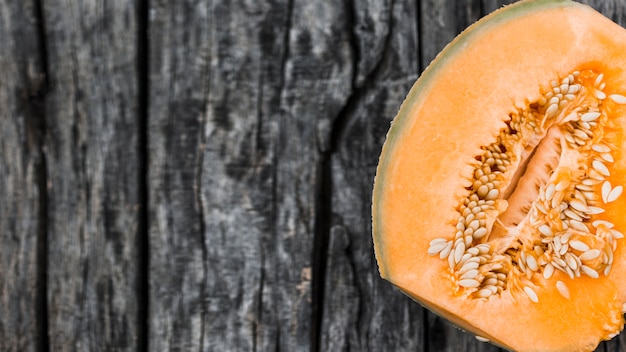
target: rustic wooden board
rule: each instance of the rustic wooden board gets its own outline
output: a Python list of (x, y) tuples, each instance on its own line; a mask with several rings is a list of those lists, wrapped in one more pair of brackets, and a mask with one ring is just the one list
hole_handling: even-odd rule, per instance
[(44, 88), (44, 64), (37, 16), (34, 1), (0, 1), (0, 68), (0, 158), (2, 162), (0, 169), (0, 351), (38, 351), (45, 346), (46, 323), (45, 298), (45, 222), (43, 218), (45, 201), (45, 173), (41, 149), (43, 113), (42, 95)]
[(323, 183), (321, 150), (327, 146), (329, 125), (342, 108), (349, 93), (351, 56), (349, 40), (341, 37), (345, 25), (340, 1), (312, 4), (308, 1), (252, 3), (240, 1), (217, 1), (208, 5), (196, 0), (173, 4), (151, 3), (154, 19), (150, 23), (150, 175), (151, 291), (150, 349), (175, 349), (191, 346), (208, 349), (309, 351), (313, 340), (312, 322), (315, 303), (311, 294), (316, 234), (327, 225), (319, 223), (318, 214), (325, 212), (318, 203)]
[(138, 249), (140, 198), (140, 136), (138, 108), (136, 3), (129, 1), (101, 2), (60, 0), (42, 2), (48, 65), (48, 88), (45, 107), (46, 135), (44, 145), (46, 156), (47, 182), (47, 236), (48, 242), (47, 287), (50, 349), (55, 351), (74, 350), (97, 350), (136, 351), (140, 340), (139, 253)]
[[(223, 287), (223, 295), (212, 298), (207, 297), (207, 273), (209, 248), (207, 248), (199, 177), (202, 173), (200, 167), (206, 142), (204, 116), (208, 99), (210, 52), (219, 44), (210, 28), (214, 18), (210, 4), (198, 1), (150, 1), (149, 40), (149, 127), (148, 132), (149, 154), (149, 228), (150, 232), (149, 349), (159, 351), (182, 350), (202, 350), (210, 348), (210, 341), (203, 338), (211, 323), (207, 318), (213, 310), (241, 304), (230, 300), (236, 291), (230, 287)], [(236, 342), (251, 342), (250, 337), (237, 330), (233, 333), (239, 340), (220, 343), (233, 349), (244, 348)], [(237, 245), (242, 239), (230, 239), (224, 236), (223, 243)], [(229, 252), (235, 258), (243, 253)], [(224, 275), (228, 278), (227, 268), (223, 266)], [(241, 208), (233, 204), (233, 212)], [(258, 234), (250, 234), (254, 241)], [(212, 321), (219, 324), (221, 317)], [(227, 49), (232, 43), (223, 43)], [(214, 231), (224, 231), (218, 228), (210, 228)], [(216, 338), (222, 335), (216, 331)], [(225, 191), (229, 189), (219, 185)], [(244, 284), (240, 281), (232, 284)], [(221, 179), (228, 183), (228, 178)]]
[[(322, 351), (346, 351), (350, 350), (393, 351), (411, 350), (423, 351), (428, 345), (424, 328), (425, 317), (423, 309), (379, 278), (372, 248), (370, 210), (371, 189), (379, 152), (390, 122), (420, 70), (419, 12), (418, 3), (406, 1), (388, 1), (374, 5), (370, 3), (354, 4), (354, 12), (360, 15), (353, 18), (353, 41), (369, 44), (357, 46), (355, 82), (360, 83), (340, 117), (341, 123), (335, 125), (333, 145), (330, 156), (331, 226), (328, 248), (321, 341)], [(382, 8), (383, 17), (370, 8)], [(370, 52), (369, 47), (377, 48)]]

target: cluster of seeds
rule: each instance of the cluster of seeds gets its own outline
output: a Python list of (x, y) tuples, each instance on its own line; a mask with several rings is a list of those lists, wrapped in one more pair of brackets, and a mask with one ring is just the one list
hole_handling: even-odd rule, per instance
[[(609, 274), (618, 240), (625, 236), (611, 223), (601, 218), (605, 205), (617, 200), (624, 190), (621, 185), (613, 186), (609, 181), (611, 165), (615, 162), (614, 148), (606, 137), (611, 123), (609, 116), (613, 106), (626, 104), (626, 97), (620, 94), (606, 94), (602, 74), (588, 70), (574, 72), (558, 81), (553, 81), (538, 101), (529, 104), (527, 108), (512, 114), (494, 143), (484, 147), (482, 155), (477, 156), (471, 185), (467, 187), (468, 195), (457, 208), (456, 231), (452, 239), (438, 238), (431, 241), (428, 253), (447, 261), (458, 291), (475, 298), (488, 298), (508, 289), (524, 292), (531, 301), (538, 302), (536, 281), (540, 276), (547, 280), (559, 271), (573, 279), (582, 275), (594, 278)], [(555, 286), (563, 297), (570, 298), (571, 292), (564, 281), (558, 279)]]

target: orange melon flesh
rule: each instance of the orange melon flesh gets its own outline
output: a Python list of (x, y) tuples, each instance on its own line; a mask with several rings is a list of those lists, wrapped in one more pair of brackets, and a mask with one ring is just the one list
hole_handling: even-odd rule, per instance
[[(414, 85), (393, 122), (380, 158), (373, 194), (373, 240), (381, 276), (425, 306), (464, 329), (486, 338), (499, 346), (516, 351), (592, 351), (600, 341), (616, 335), (623, 327), (622, 307), (626, 301), (626, 240), (618, 240), (612, 271), (595, 279), (584, 275), (573, 279), (558, 271), (550, 279), (536, 278), (538, 302), (533, 302), (519, 290), (507, 290), (488, 299), (469, 298), (458, 292), (445, 260), (426, 254), (432, 239), (454, 235), (457, 207), (472, 176), (473, 168), (469, 160), (483, 152), (481, 148), (494, 142), (510, 112), (541, 98), (540, 88), (577, 70), (592, 70), (603, 73), (607, 94), (626, 94), (626, 30), (584, 5), (568, 1), (539, 0), (520, 2), (501, 9), (474, 24), (445, 48)], [(626, 185), (626, 141), (621, 138), (626, 124), (626, 105), (613, 109), (611, 118), (617, 129), (612, 141), (618, 150), (608, 180), (614, 185)], [(626, 231), (626, 197), (606, 205), (602, 218), (610, 220), (620, 232)], [(569, 299), (564, 298), (554, 286), (558, 280), (565, 282), (571, 294)]]

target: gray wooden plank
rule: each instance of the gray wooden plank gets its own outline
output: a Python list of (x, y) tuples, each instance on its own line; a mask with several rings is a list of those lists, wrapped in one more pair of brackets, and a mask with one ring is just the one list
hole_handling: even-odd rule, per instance
[(327, 236), (328, 195), (327, 190), (328, 165), (326, 155), (332, 146), (332, 126), (344, 107), (352, 91), (355, 55), (350, 38), (351, 14), (346, 2), (341, 0), (294, 0), (290, 9), (286, 52), (283, 69), (283, 82), (278, 110), (273, 112), (278, 118), (278, 142), (275, 146), (276, 188), (276, 214), (274, 239), (278, 245), (275, 250), (277, 255), (271, 255), (278, 259), (275, 286), (285, 307), (280, 309), (279, 335), (287, 334), (285, 343), (278, 346), (285, 351), (303, 351), (316, 350), (321, 299), (321, 267), (319, 259), (314, 257)]
[[(277, 106), (280, 100), (290, 11), (290, 4), (285, 1), (248, 4), (243, 1), (218, 1), (213, 4), (213, 19), (210, 32), (215, 34), (216, 45), (210, 47), (209, 77), (206, 83), (203, 137), (207, 145), (202, 148), (197, 181), (201, 200), (204, 245), (207, 251), (207, 266), (204, 301), (208, 303), (209, 313), (202, 333), (208, 350), (294, 350), (309, 343), (310, 303), (307, 283), (299, 280), (310, 280), (310, 272), (291, 257), (311, 249), (305, 238), (281, 237), (285, 233), (278, 219), (298, 222), (300, 204), (293, 204), (293, 215), (281, 213), (277, 204), (282, 195), (293, 195), (293, 189), (280, 189), (290, 183), (280, 179), (284, 173), (277, 168), (278, 121)], [(288, 290), (297, 286), (292, 280), (297, 280), (300, 291), (294, 292)], [(235, 31), (222, 31), (221, 28), (239, 28)]]
[(213, 306), (222, 307), (231, 304), (228, 296), (223, 296), (218, 303), (204, 297), (207, 266), (205, 262), (208, 254), (203, 234), (198, 175), (205, 126), (203, 122), (206, 103), (208, 66), (210, 59), (210, 45), (215, 38), (209, 27), (213, 21), (211, 3), (199, 1), (149, 1), (149, 49), (148, 142), (149, 154), (148, 181), (150, 250), (149, 287), (149, 349), (157, 351), (186, 350), (202, 350), (205, 315), (212, 315)]
[(39, 21), (34, 1), (0, 1), (0, 62), (2, 66), (0, 73), (0, 157), (2, 164), (0, 173), (0, 351), (39, 351), (45, 344), (45, 241), (45, 223), (43, 210), (45, 205), (45, 171), (41, 149), (43, 121), (42, 97), (45, 89), (45, 66), (39, 29)]
[[(330, 156), (332, 201), (332, 224), (328, 247), (321, 343), (321, 351), (423, 351), (426, 347), (423, 309), (380, 278), (373, 254), (371, 235), (371, 192), (378, 156), (390, 122), (419, 72), (420, 53), (418, 33), (418, 3), (411, 1), (375, 2), (371, 1), (366, 3), (354, 2), (352, 13), (363, 14), (354, 18), (352, 40), (356, 43), (368, 42), (376, 50), (359, 52), (358, 63), (377, 62), (372, 70), (368, 64), (358, 64), (355, 76), (361, 84), (352, 96), (333, 132), (334, 138)], [(384, 8), (389, 16), (382, 16), (360, 7)]]
[(48, 176), (48, 293), (50, 349), (55, 351), (78, 350), (135, 351), (138, 347), (139, 327), (138, 266), (140, 181), (143, 176), (138, 174), (140, 162), (137, 67), (137, 42), (136, 3), (132, 1), (88, 2), (59, 0), (43, 2), (43, 8), (49, 68), (49, 89), (46, 99), (46, 135), (45, 146)]
[[(265, 110), (280, 98), (276, 86), (281, 84), (282, 70), (280, 57), (284, 51), (286, 3), (245, 7), (246, 4), (223, 2), (209, 3), (188, 1), (174, 4), (152, 2), (151, 41), (150, 143), (151, 167), (150, 172), (151, 224), (151, 316), (150, 347), (159, 350), (196, 348), (212, 350), (253, 350), (256, 345), (276, 348), (281, 339), (277, 332), (275, 286), (266, 290), (265, 277), (274, 275), (264, 260), (266, 251), (272, 252), (271, 233), (274, 227), (273, 185), (275, 173), (272, 165), (276, 123)], [(266, 23), (255, 30), (259, 22)]]
[[(345, 1), (308, 1), (296, 0), (293, 4), (289, 29), (288, 48), (284, 69), (284, 86), (281, 97), (279, 117), (281, 129), (279, 134), (288, 138), (279, 138), (286, 143), (286, 149), (279, 144), (277, 154), (278, 170), (277, 187), (282, 188), (283, 181), (287, 181), (288, 193), (279, 193), (277, 210), (279, 214), (283, 212), (292, 212), (294, 201), (314, 207), (312, 212), (302, 208), (293, 215), (304, 215), (308, 224), (302, 223), (299, 228), (288, 231), (300, 239), (305, 235), (314, 246), (311, 257), (288, 261), (284, 264), (303, 262), (312, 270), (312, 283), (302, 282), (315, 291), (311, 298), (313, 306), (310, 317), (311, 343), (292, 347), (292, 350), (318, 350), (319, 323), (319, 317), (322, 301), (323, 257), (311, 258), (315, 255), (323, 256), (323, 244), (327, 239), (329, 206), (328, 185), (329, 166), (327, 155), (332, 146), (332, 128), (348, 100), (352, 90), (356, 56), (351, 38), (352, 12)], [(284, 220), (279, 216), (278, 228), (288, 229)], [(287, 286), (291, 291), (297, 282), (294, 277)]]
[(312, 258), (319, 208), (317, 200), (321, 183), (321, 149), (328, 145), (328, 129), (346, 101), (351, 83), (351, 48), (345, 36), (347, 25), (342, 12), (343, 2), (278, 1), (254, 3), (240, 1), (187, 2), (151, 2), (150, 44), (150, 233), (151, 239), (150, 348), (157, 350), (196, 348), (208, 350), (264, 350), (309, 351), (313, 338)]

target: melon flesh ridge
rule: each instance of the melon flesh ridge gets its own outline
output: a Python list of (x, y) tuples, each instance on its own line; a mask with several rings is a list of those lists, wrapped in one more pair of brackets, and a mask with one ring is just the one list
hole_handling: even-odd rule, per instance
[[(396, 120), (381, 159), (381, 168), (377, 175), (377, 185), (382, 182), (384, 189), (374, 189), (374, 224), (376, 252), (382, 275), (423, 304), (459, 325), (511, 349), (527, 351), (537, 350), (548, 351), (581, 351), (593, 349), (600, 339), (605, 339), (622, 325), (621, 304), (626, 301), (626, 282), (613, 274), (626, 272), (623, 261), (615, 261), (611, 276), (598, 279), (580, 278), (571, 282), (557, 274), (543, 287), (536, 290), (539, 297), (539, 303), (530, 303), (526, 297), (504, 293), (499, 297), (488, 300), (470, 300), (457, 297), (444, 262), (436, 258), (423, 259), (431, 239), (450, 236), (455, 230), (449, 219), (455, 219), (455, 209), (473, 169), (466, 161), (469, 156), (481, 154), (481, 146), (490, 144), (501, 129), (509, 112), (539, 98), (539, 88), (555, 78), (564, 76), (575, 70), (590, 69), (605, 73), (607, 89), (626, 89), (625, 60), (621, 51), (626, 40), (623, 29), (586, 7), (565, 3), (561, 6), (548, 8), (470, 30), (463, 49), (453, 49), (428, 69), (436, 72), (436, 79), (419, 83), (419, 95), (409, 96)], [(626, 229), (626, 219), (619, 217), (620, 209), (626, 209), (626, 202), (622, 199), (607, 208), (607, 214), (619, 228)], [(553, 283), (560, 279), (567, 282), (572, 296), (565, 306)], [(611, 179), (612, 184), (624, 184), (625, 160), (619, 157), (614, 166), (618, 170)], [(620, 258), (625, 245), (620, 241), (614, 257)], [(520, 317), (539, 317), (542, 321), (520, 321)], [(446, 119), (444, 126), (456, 126), (443, 132), (439, 119)], [(546, 334), (546, 326), (553, 326), (553, 334)], [(415, 215), (416, 210), (410, 204), (419, 204), (419, 216)], [(418, 241), (413, 240), (417, 233), (424, 238)], [(419, 136), (431, 136), (431, 140), (425, 141)], [(541, 336), (541, 341), (533, 341), (534, 335)], [(394, 159), (385, 158), (385, 153), (394, 155)], [(423, 165), (431, 168), (424, 173)], [(449, 165), (463, 165), (460, 169)], [(521, 315), (519, 306), (526, 310)], [(622, 142), (619, 150), (626, 149)]]

